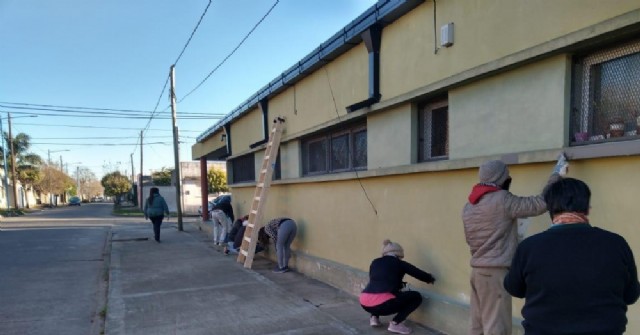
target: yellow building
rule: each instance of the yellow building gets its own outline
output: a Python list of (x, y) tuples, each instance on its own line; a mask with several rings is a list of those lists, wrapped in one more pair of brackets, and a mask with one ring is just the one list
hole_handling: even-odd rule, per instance
[[(637, 232), (640, 181), (640, 2), (624, 0), (490, 0), (457, 0), (441, 1), (381, 0), (198, 137), (192, 149), (193, 160), (226, 159), (235, 213), (244, 214), (249, 210), (271, 120), (280, 115), (286, 119), (275, 179), (269, 192), (265, 220), (277, 216), (289, 216), (300, 224), (292, 263), (296, 270), (357, 295), (366, 282), (369, 262), (380, 254), (382, 239), (389, 238), (404, 245), (407, 260), (437, 277), (434, 287), (410, 280), (410, 285), (429, 298), (411, 319), (449, 334), (465, 334), (468, 326), (470, 255), (464, 236), (460, 213), (472, 185), (477, 182), (477, 167), (488, 159), (502, 159), (509, 164), (513, 179), (512, 192), (521, 195), (539, 194), (560, 152), (565, 151), (571, 160), (570, 176), (585, 180), (593, 190), (591, 223), (624, 236), (638, 259), (640, 255), (640, 236)], [(629, 308), (627, 334), (640, 334), (640, 304)], [(547, 215), (531, 218), (527, 236), (545, 230), (550, 222)], [(523, 301), (514, 298), (514, 334), (522, 333), (520, 311)]]

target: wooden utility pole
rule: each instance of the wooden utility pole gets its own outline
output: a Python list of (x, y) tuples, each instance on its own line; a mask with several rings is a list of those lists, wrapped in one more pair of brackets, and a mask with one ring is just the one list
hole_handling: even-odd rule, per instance
[(171, 65), (170, 72), (171, 85), (170, 92), (172, 116), (173, 141), (174, 149), (174, 171), (175, 175), (176, 199), (178, 230), (183, 231), (182, 211), (181, 176), (179, 157), (179, 152), (178, 129), (176, 119), (176, 105), (175, 82), (175, 65)]
[(143, 131), (140, 131), (140, 171), (139, 188), (140, 196), (139, 194), (140, 199), (139, 206), (140, 204), (140, 209), (143, 210), (144, 201), (143, 184)]
[(12, 134), (11, 115), (12, 114), (8, 113), (8, 118), (9, 136), (11, 156), (12, 181), (14, 206), (17, 210), (18, 206), (17, 195), (18, 194), (17, 189), (16, 175), (15, 158), (15, 154)]
[(8, 181), (8, 174), (7, 161), (5, 145), (4, 133), (2, 129), (2, 120), (0, 115), (0, 136), (2, 136), (2, 151), (3, 155), (4, 175), (4, 185), (5, 191), (6, 205), (7, 209), (10, 209), (10, 197)]

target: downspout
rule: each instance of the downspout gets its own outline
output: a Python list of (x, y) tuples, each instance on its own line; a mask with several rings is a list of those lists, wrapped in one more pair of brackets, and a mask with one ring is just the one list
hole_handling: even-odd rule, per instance
[(219, 158), (224, 158), (228, 157), (232, 155), (232, 149), (231, 143), (232, 145), (231, 138), (231, 125), (232, 124), (228, 123), (223, 126), (225, 131), (225, 142), (227, 154), (224, 156)]
[(375, 24), (361, 34), (364, 43), (368, 51), (369, 69), (369, 98), (346, 107), (348, 113), (356, 111), (360, 109), (368, 107), (380, 101), (381, 97), (380, 90), (380, 51), (382, 30), (383, 28), (381, 24)]

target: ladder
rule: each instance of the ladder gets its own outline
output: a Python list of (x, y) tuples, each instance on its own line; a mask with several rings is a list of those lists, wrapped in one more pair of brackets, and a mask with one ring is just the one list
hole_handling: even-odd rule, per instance
[(260, 175), (257, 182), (247, 225), (236, 262), (243, 263), (245, 268), (251, 268), (254, 256), (258, 238), (259, 226), (263, 218), (264, 208), (267, 198), (268, 191), (271, 183), (273, 171), (278, 153), (280, 142), (285, 120), (281, 117), (277, 117), (271, 130), (265, 151), (265, 155), (260, 170)]

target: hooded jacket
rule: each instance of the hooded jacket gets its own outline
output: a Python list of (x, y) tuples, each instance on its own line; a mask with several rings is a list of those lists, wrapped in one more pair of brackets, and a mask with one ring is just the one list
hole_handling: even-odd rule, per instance
[[(493, 189), (485, 189), (480, 195), (473, 191), (469, 202), (463, 207), (462, 216), (466, 240), (470, 248), (472, 257), (470, 263), (472, 267), (496, 267), (509, 268), (517, 247), (517, 219), (526, 217), (537, 216), (546, 212), (546, 203), (541, 195), (523, 197), (517, 196), (506, 190), (497, 188)], [(548, 181), (547, 186), (561, 178), (556, 174), (552, 174)]]
[(154, 194), (150, 202), (149, 199), (145, 200), (144, 209), (145, 216), (150, 218), (155, 217), (163, 216), (165, 213), (169, 216), (169, 211), (168, 206), (164, 198), (159, 194)]

